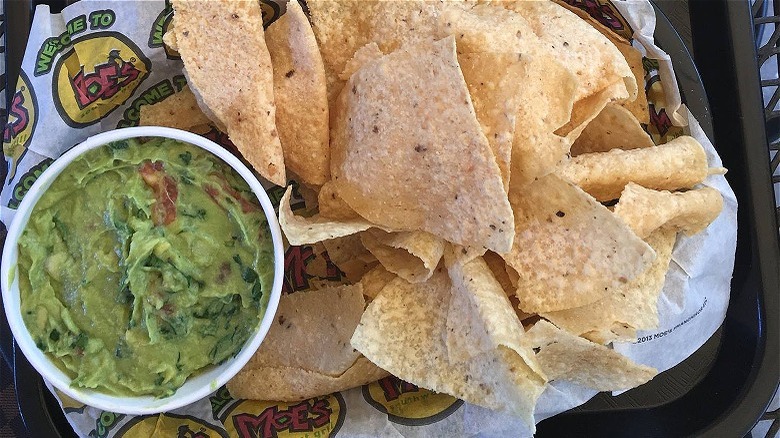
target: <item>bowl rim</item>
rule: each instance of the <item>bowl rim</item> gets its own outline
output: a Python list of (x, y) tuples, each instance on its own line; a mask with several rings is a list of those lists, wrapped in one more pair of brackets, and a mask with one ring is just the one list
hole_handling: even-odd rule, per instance
[[(60, 391), (80, 402), (106, 411), (135, 415), (154, 414), (175, 409), (202, 399), (225, 384), (249, 361), (265, 337), (275, 317), (281, 294), (284, 266), (284, 255), (281, 231), (274, 209), (264, 187), (253, 173), (238, 158), (221, 146), (202, 136), (178, 129), (155, 126), (146, 126), (116, 129), (91, 136), (67, 151), (54, 161), (36, 180), (21, 201), (8, 229), (0, 264), (0, 285), (6, 319), (17, 344), (29, 362), (43, 378)], [(208, 151), (234, 169), (248, 183), (261, 205), (271, 233), (273, 250), (274, 277), (266, 310), (259, 324), (236, 355), (221, 365), (213, 366), (207, 371), (188, 377), (183, 386), (166, 398), (155, 398), (151, 396), (118, 396), (85, 388), (71, 387), (71, 379), (52, 362), (45, 353), (36, 346), (22, 319), (17, 265), (18, 253), (18, 240), (30, 219), (32, 210), (44, 193), (63, 170), (84, 153), (114, 141), (130, 139), (140, 137), (160, 137), (177, 140)], [(221, 371), (214, 377), (206, 380), (206, 376), (218, 369)], [(187, 392), (180, 392), (186, 387)]]

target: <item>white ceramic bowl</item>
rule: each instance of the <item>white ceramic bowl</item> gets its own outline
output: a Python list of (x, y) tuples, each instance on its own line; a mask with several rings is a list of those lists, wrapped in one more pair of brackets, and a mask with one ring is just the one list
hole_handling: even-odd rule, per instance
[[(175, 129), (160, 127), (136, 127), (115, 130), (92, 136), (82, 143), (74, 147), (52, 163), (35, 182), (23, 199), (9, 228), (2, 255), (0, 274), (3, 301), (7, 320), (18, 345), (28, 360), (39, 373), (55, 387), (72, 398), (89, 405), (108, 411), (129, 414), (150, 414), (172, 410), (199, 400), (223, 385), (245, 365), (259, 346), (266, 335), (274, 318), (281, 294), (284, 258), (280, 228), (270, 201), (261, 184), (240, 160), (215, 143), (198, 135)], [(189, 378), (173, 395), (163, 398), (155, 398), (151, 396), (115, 396), (88, 389), (71, 386), (71, 379), (63, 372), (36, 346), (23, 321), (21, 316), (17, 266), (18, 248), (17, 241), (27, 225), (33, 207), (58, 175), (76, 158), (85, 152), (114, 141), (137, 137), (163, 137), (178, 140), (206, 150), (220, 158), (239, 173), (256, 195), (267, 218), (273, 242), (274, 256), (274, 279), (266, 311), (260, 323), (237, 355), (218, 366), (213, 366)]]

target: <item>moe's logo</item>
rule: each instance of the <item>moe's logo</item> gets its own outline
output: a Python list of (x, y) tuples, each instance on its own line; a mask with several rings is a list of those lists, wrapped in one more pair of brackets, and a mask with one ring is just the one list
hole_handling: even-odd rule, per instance
[(37, 122), (38, 110), (37, 101), (29, 80), (24, 72), (20, 72), (17, 88), (14, 94), (8, 111), (7, 122), (3, 131), (3, 148), (5, 155), (12, 158), (13, 167), (9, 172), (9, 179), (12, 179), (15, 173), (16, 165), (32, 137)]
[(343, 423), (345, 415), (345, 407), (343, 398), (338, 393), (323, 397), (317, 397), (299, 402), (280, 403), (246, 400), (237, 403), (222, 419), (228, 433), (231, 437), (248, 438), (268, 438), (283, 437), (314, 438), (334, 436)]
[(69, 125), (75, 127), (84, 127), (95, 123), (124, 103), (147, 77), (151, 66), (150, 62), (135, 44), (122, 35), (114, 32), (98, 32), (73, 41), (71, 49), (59, 59), (54, 69), (53, 84), (55, 105), (61, 117)]
[(176, 438), (227, 438), (228, 436), (225, 431), (209, 423), (189, 415), (181, 415), (170, 413), (163, 414), (138, 416), (134, 417), (120, 428), (114, 436), (118, 438), (134, 438), (158, 436)]
[(437, 422), (447, 417), (463, 405), (463, 401), (448, 395), (433, 392), (404, 381), (393, 376), (388, 376), (376, 382), (362, 386), (362, 392), (365, 400), (375, 408), (388, 415), (389, 420), (395, 423), (413, 426), (425, 425)]

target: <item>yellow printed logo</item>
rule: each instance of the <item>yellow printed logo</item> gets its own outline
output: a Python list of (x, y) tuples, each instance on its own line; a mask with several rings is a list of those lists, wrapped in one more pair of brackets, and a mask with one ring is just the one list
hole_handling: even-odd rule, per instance
[(454, 412), (462, 405), (463, 401), (451, 396), (420, 388), (393, 376), (388, 376), (376, 382), (362, 386), (362, 392), (365, 400), (378, 410), (387, 414), (390, 421), (400, 424), (416, 426), (434, 423), (447, 417)]
[(299, 402), (271, 402), (248, 400), (242, 400), (237, 403), (222, 420), (230, 437), (249, 438), (271, 438), (280, 437), (311, 438), (330, 437), (335, 435), (342, 425), (345, 415), (344, 399), (337, 393), (328, 396), (317, 397)]
[(62, 119), (69, 125), (75, 127), (84, 127), (95, 123), (124, 103), (148, 76), (151, 66), (150, 62), (137, 46), (123, 35), (113, 32), (97, 32), (72, 41), (72, 48), (59, 59), (54, 69), (53, 84), (55, 105)]
[(21, 70), (17, 87), (8, 109), (7, 120), (3, 133), (3, 150), (5, 155), (11, 158), (12, 167), (9, 171), (9, 180), (15, 176), (16, 166), (31, 140), (37, 122), (38, 108), (36, 96), (25, 73)]
[(178, 438), (228, 438), (226, 432), (209, 423), (192, 416), (169, 413), (141, 416), (134, 417), (119, 429), (114, 436), (118, 438), (146, 438), (154, 436)]

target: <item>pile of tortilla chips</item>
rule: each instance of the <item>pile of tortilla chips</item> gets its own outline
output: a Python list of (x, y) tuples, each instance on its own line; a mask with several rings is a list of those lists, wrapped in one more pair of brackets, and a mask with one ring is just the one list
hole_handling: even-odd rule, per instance
[(390, 373), (413, 384), (521, 417), (533, 428), (534, 403), (551, 380), (567, 380), (602, 391), (628, 389), (649, 381), (657, 371), (623, 357), (608, 346), (612, 341), (635, 341), (637, 332), (658, 326), (657, 304), (678, 232), (697, 233), (713, 221), (723, 207), (720, 192), (700, 185), (710, 172), (702, 146), (687, 136), (656, 147), (641, 125), (648, 117), (640, 52), (605, 28), (553, 1), (308, 0), (309, 18), (294, 0), (283, 16), (264, 31), (258, 2), (174, 0), (175, 24), (164, 39), (181, 53), (192, 93), (142, 109), (142, 122), (197, 130), (208, 122), (225, 132), (256, 171), (279, 186), (292, 177), (305, 185), (319, 203), (318, 213), (306, 217), (293, 214), (289, 186), (278, 209), (281, 226), (291, 245), (322, 243), (333, 262), (343, 270), (351, 284), (282, 296), (276, 323), (254, 358), (228, 386), (235, 397), (283, 400), (302, 399), (364, 384)]

